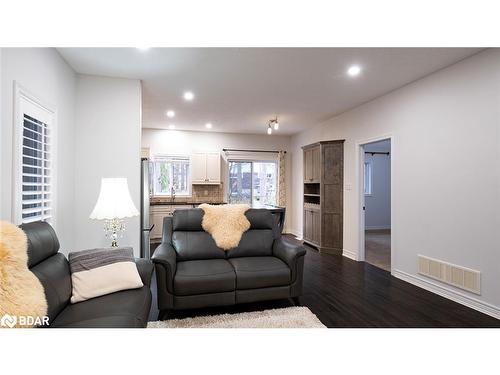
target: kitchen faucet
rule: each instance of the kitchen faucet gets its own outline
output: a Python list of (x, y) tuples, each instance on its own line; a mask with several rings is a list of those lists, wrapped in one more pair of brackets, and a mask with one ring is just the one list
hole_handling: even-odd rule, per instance
[(175, 188), (173, 185), (171, 188), (171, 201), (173, 202), (175, 199)]

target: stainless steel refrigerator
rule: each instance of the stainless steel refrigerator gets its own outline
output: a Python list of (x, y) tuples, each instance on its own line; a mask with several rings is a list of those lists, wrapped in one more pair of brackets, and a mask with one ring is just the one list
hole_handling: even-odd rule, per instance
[(150, 222), (150, 198), (152, 195), (152, 163), (146, 158), (142, 158), (141, 161), (141, 234), (140, 232), (141, 240), (141, 245), (140, 254), (141, 258), (150, 259), (150, 233), (153, 227)]

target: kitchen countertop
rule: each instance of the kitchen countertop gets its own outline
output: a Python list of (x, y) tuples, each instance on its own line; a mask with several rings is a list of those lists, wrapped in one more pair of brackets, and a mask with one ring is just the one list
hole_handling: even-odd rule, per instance
[(149, 202), (151, 206), (158, 205), (194, 205), (196, 206), (201, 204), (204, 203), (215, 205), (225, 204), (225, 202), (197, 202), (177, 201), (169, 201), (171, 200), (165, 201), (160, 201), (154, 200)]
[[(149, 202), (151, 206), (160, 205), (188, 205), (197, 206), (201, 204), (206, 203), (214, 205), (218, 205), (227, 204), (227, 202), (197, 202), (177, 201), (173, 201), (173, 202), (169, 200), (167, 201), (163, 200), (163, 201), (154, 200)], [(252, 208), (276, 210), (283, 209), (284, 207), (268, 205), (261, 205), (255, 204), (250, 206)]]

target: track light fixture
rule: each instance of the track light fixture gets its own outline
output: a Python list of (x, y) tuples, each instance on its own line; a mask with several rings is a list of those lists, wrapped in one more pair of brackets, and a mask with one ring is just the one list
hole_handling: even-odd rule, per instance
[(275, 118), (270, 120), (268, 124), (268, 127), (267, 132), (270, 136), (272, 133), (272, 131), (273, 129), (277, 131), (279, 128), (279, 124), (278, 119), (276, 116)]

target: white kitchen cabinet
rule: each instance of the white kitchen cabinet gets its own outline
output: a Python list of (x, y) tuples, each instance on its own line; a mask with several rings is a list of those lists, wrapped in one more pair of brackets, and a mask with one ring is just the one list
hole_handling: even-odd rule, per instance
[(197, 153), (193, 153), (191, 157), (192, 171), (192, 184), (221, 184), (221, 169), (220, 152), (199, 152)]
[(206, 167), (206, 153), (195, 153), (191, 155), (192, 184), (205, 182), (206, 178), (207, 178), (206, 173), (207, 168)]
[(193, 208), (194, 206), (190, 204), (177, 205), (173, 204), (166, 205), (150, 205), (150, 224), (155, 224), (150, 234), (150, 239), (156, 242), (162, 239), (163, 225), (163, 220), (165, 216), (172, 216), (174, 210), (185, 209)]

